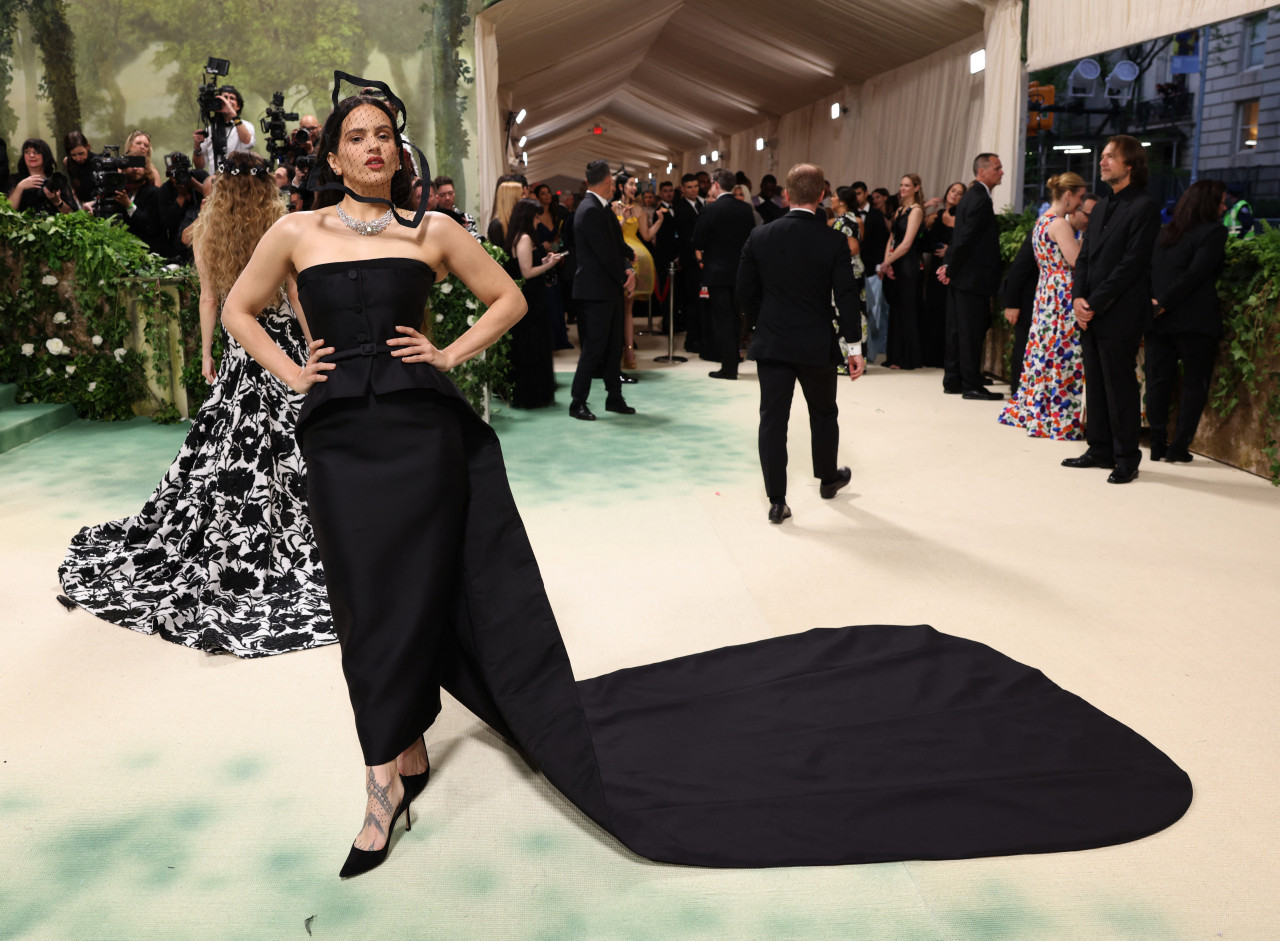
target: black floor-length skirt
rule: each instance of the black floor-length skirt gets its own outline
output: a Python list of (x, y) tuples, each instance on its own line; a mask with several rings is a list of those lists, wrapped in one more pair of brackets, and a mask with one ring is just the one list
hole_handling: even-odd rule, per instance
[(1081, 849), (1138, 839), (1176, 822), (1192, 801), (1188, 776), (1150, 742), (1032, 669), (983, 645), (917, 625), (820, 629), (576, 680), (508, 483), (498, 439), (458, 398), (404, 393), (322, 406), (303, 430), (312, 508), (366, 763), (388, 762), (436, 715), (439, 684), (504, 737), (581, 811), (635, 852), (652, 860), (705, 866), (752, 867), (952, 858)]
[(886, 365), (893, 365), (903, 369), (915, 369), (923, 365), (923, 360), (920, 329), (920, 314), (922, 303), (922, 282), (918, 256), (912, 252), (893, 263), (894, 279), (885, 283), (889, 306), (889, 315)]
[(326, 575), (334, 626), (342, 648), (342, 662), (366, 765), (390, 762), (431, 725), (440, 709), (439, 691), (443, 638), (453, 630), (458, 577), (457, 567), (468, 489), (466, 457), (458, 408), (433, 391), (409, 390), (329, 402), (309, 417), (301, 442), (308, 473), (308, 497), (316, 541)]

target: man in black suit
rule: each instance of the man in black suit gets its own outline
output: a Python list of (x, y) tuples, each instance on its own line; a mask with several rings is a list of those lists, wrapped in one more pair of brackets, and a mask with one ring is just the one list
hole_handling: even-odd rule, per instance
[(949, 286), (946, 319), (946, 338), (943, 385), (946, 393), (962, 393), (965, 399), (998, 400), (1004, 397), (985, 388), (981, 367), (983, 344), (990, 317), (990, 298), (998, 293), (1002, 268), (998, 227), (991, 193), (1003, 178), (1001, 159), (995, 154), (983, 153), (974, 158), (973, 169), (976, 180), (966, 191), (956, 209), (952, 239), (943, 264), (938, 270), (938, 280)]
[(854, 212), (862, 224), (862, 237), (860, 241), (860, 252), (866, 271), (864, 290), (866, 297), (868, 329), (866, 360), (872, 363), (886, 347), (888, 312), (881, 279), (875, 276), (885, 256), (889, 235), (888, 226), (883, 212), (874, 205), (868, 193), (867, 184), (857, 180), (853, 185), (858, 206)]
[(686, 330), (685, 350), (694, 354), (701, 352), (702, 324), (700, 296), (701, 283), (697, 257), (693, 245), (693, 235), (697, 220), (704, 207), (698, 193), (698, 182), (695, 174), (685, 174), (681, 180), (681, 192), (675, 199), (673, 216), (680, 268), (677, 280), (677, 331)]
[(786, 503), (787, 430), (795, 384), (798, 379), (809, 409), (813, 469), (823, 499), (832, 499), (852, 479), (849, 467), (836, 467), (839, 434), (835, 367), (842, 357), (833, 323), (832, 298), (834, 293), (841, 334), (847, 342), (849, 374), (854, 381), (863, 373), (860, 308), (847, 239), (831, 228), (814, 224), (813, 216), (823, 194), (823, 169), (810, 164), (797, 164), (787, 175), (785, 191), (792, 209), (778, 221), (754, 229), (744, 246), (738, 271), (737, 295), (755, 329), (748, 356), (756, 361), (761, 394), (759, 448), (771, 523), (779, 524), (792, 514)]
[(759, 195), (753, 200), (753, 204), (766, 224), (786, 214), (786, 209), (782, 207), (777, 197), (777, 184), (776, 177), (772, 174), (766, 174), (761, 181)]
[(1160, 224), (1159, 206), (1144, 190), (1149, 177), (1145, 153), (1138, 140), (1126, 134), (1111, 137), (1100, 157), (1100, 175), (1113, 191), (1096, 204), (1076, 262), (1073, 280), (1073, 309), (1082, 331), (1081, 344), (1085, 377), (1088, 450), (1080, 457), (1063, 460), (1064, 467), (1112, 467), (1109, 483), (1128, 483), (1138, 476), (1141, 409), (1136, 360), (1145, 321), (1151, 310), (1151, 255)]
[[(665, 180), (659, 184), (657, 193), (658, 199), (657, 210), (664, 213), (665, 222), (659, 229), (654, 244), (655, 249), (654, 258), (656, 269), (655, 298), (662, 306), (664, 333), (668, 328), (666, 318), (669, 311), (671, 299), (669, 293), (674, 286), (670, 283), (670, 266), (679, 256), (677, 228), (674, 216), (675, 210), (675, 190), (673, 181)], [(680, 307), (678, 298), (675, 306)]]
[[(1029, 331), (1032, 323), (1039, 272), (1039, 267), (1034, 255), (1032, 237), (1029, 232), (1010, 267), (1001, 290), (1004, 300), (1006, 320), (1014, 329), (1011, 363), (1011, 393), (1016, 394), (1019, 389)], [(1086, 193), (1079, 209), (1069, 215), (1069, 222), (1078, 233), (1087, 229), (1089, 215), (1099, 198), (1096, 194)]]
[(721, 168), (713, 172), (709, 203), (697, 220), (693, 240), (702, 274), (702, 282), (708, 289), (703, 340), (707, 355), (721, 363), (721, 368), (709, 374), (712, 378), (734, 380), (738, 378), (739, 348), (741, 321), (734, 295), (742, 249), (756, 223), (751, 205), (733, 196), (735, 178), (732, 171)]
[(625, 293), (634, 288), (633, 254), (625, 243), (621, 228), (610, 207), (614, 184), (607, 161), (595, 160), (587, 165), (587, 194), (579, 205), (574, 218), (574, 231), (577, 259), (572, 295), (578, 306), (581, 352), (571, 389), (570, 416), (590, 422), (596, 418), (587, 405), (593, 375), (601, 371), (607, 394), (606, 410), (623, 414), (635, 414), (635, 409), (627, 405), (621, 393), (621, 379), (618, 367), (622, 353), (622, 335)]

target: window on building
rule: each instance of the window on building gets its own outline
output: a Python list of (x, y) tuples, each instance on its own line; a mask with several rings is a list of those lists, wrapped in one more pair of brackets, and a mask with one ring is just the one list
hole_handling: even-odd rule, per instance
[(1252, 99), (1239, 102), (1237, 109), (1239, 132), (1239, 149), (1243, 151), (1253, 151), (1257, 147), (1258, 137), (1259, 99)]
[(1262, 14), (1250, 18), (1245, 22), (1244, 39), (1244, 68), (1252, 68), (1261, 67), (1264, 61), (1267, 29), (1267, 14)]

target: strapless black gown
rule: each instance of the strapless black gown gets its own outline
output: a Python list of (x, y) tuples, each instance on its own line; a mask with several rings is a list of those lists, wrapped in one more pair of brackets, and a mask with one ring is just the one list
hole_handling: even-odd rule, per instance
[[(299, 423), (310, 479), (334, 478), (310, 499), (339, 634), (365, 759), (384, 761), (410, 743), (435, 714), (437, 682), (518, 748), (577, 807), (635, 852), (653, 860), (706, 866), (751, 867), (952, 858), (1080, 849), (1137, 839), (1170, 825), (1188, 809), (1192, 789), (1186, 774), (1145, 739), (1031, 669), (975, 642), (939, 633), (927, 626), (822, 629), (708, 652), (576, 682), (508, 483), (497, 438), (434, 368), (400, 363), (379, 352), (395, 323), (418, 323), (432, 280), (426, 265), (395, 259), (320, 266), (302, 271), (298, 286), (315, 334), (338, 347), (339, 368), (313, 389)], [(404, 560), (431, 567), (432, 591), (372, 622), (364, 598), (402, 597)], [(362, 584), (329, 570), (332, 541), (379, 548), (377, 566), (357, 562)], [(404, 514), (415, 513), (434, 528), (417, 536)], [(355, 553), (335, 548), (334, 565)], [(412, 440), (425, 434), (434, 444), (419, 448)]]

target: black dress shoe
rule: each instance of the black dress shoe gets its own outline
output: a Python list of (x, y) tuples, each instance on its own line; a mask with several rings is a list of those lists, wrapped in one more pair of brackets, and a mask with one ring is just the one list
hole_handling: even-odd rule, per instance
[[(1171, 445), (1168, 448), (1164, 459), (1171, 463), (1188, 463), (1194, 460), (1191, 452), (1187, 449)], [(1152, 460), (1156, 459), (1153, 449)]]
[(792, 514), (790, 508), (784, 503), (775, 503), (770, 505), (768, 516), (769, 522), (775, 524), (780, 524), (786, 519), (790, 518)]
[(625, 373), (620, 372), (619, 377), (621, 383), (626, 384), (634, 384), (639, 381), (635, 378)]
[(835, 497), (839, 491), (850, 483), (851, 479), (851, 470), (847, 467), (842, 467), (838, 469), (836, 479), (829, 483), (820, 483), (820, 495), (822, 499), (830, 500)]
[(636, 414), (636, 409), (630, 406), (622, 398), (612, 400), (608, 400), (605, 407), (607, 411), (627, 415)]
[(944, 394), (954, 395), (958, 395), (962, 393), (962, 388), (950, 388), (944, 386), (943, 390)]
[(708, 374), (710, 378), (729, 380), (737, 380), (738, 376), (736, 373), (730, 374), (721, 369), (722, 370), (712, 371)]
[(1087, 451), (1082, 455), (1075, 458), (1069, 458), (1061, 460), (1061, 466), (1073, 468), (1106, 468), (1113, 469), (1115, 465), (1114, 461), (1103, 461)]
[(574, 418), (585, 421), (592, 421), (596, 420), (596, 416), (591, 411), (585, 403), (572, 403), (569, 408), (569, 415)]
[(1003, 394), (982, 388), (984, 389), (965, 391), (962, 394), (962, 398), (968, 400), (984, 400), (989, 401), (1004, 400)]
[(1164, 460), (1168, 451), (1167, 443), (1152, 441), (1150, 445), (1149, 453), (1151, 461), (1159, 461)]
[(1136, 466), (1130, 469), (1123, 469), (1118, 467), (1112, 470), (1107, 479), (1107, 482), (1113, 484), (1125, 484), (1137, 479), (1138, 475), (1138, 469)]

